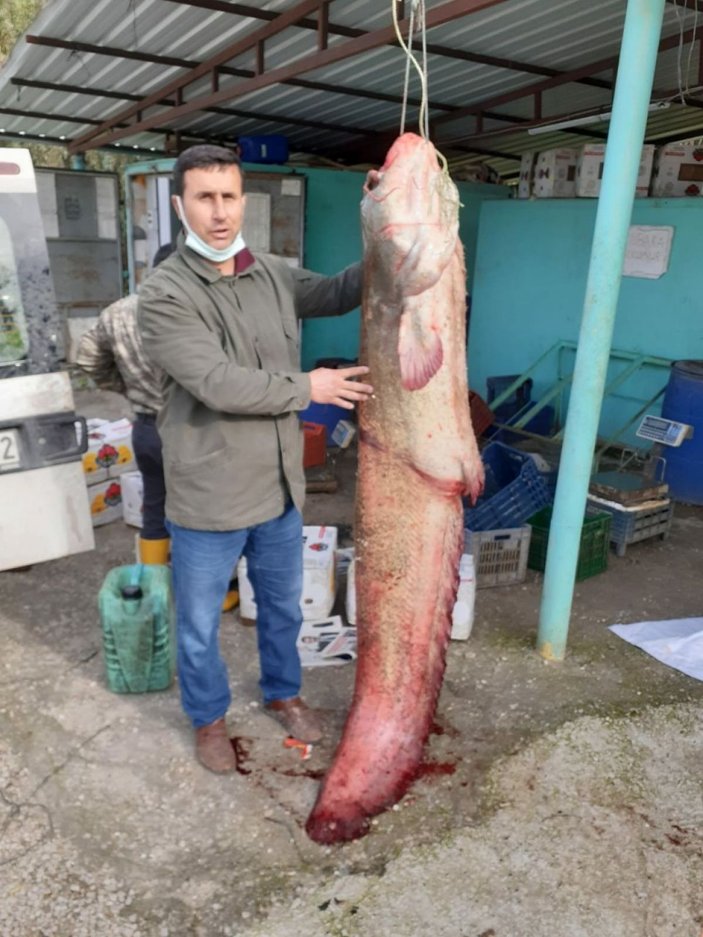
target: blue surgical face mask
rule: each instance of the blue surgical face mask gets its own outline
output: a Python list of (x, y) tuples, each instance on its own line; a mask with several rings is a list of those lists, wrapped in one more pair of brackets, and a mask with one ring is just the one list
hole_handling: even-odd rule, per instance
[(245, 247), (245, 243), (240, 231), (228, 247), (220, 249), (214, 248), (201, 239), (191, 228), (186, 217), (182, 201), (180, 196), (174, 196), (179, 210), (179, 216), (187, 235), (185, 241), (185, 245), (204, 258), (215, 263), (222, 263), (228, 260)]

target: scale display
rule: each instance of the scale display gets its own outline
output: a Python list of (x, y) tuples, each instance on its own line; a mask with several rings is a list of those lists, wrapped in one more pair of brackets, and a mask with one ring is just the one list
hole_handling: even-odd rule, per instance
[(667, 446), (678, 447), (691, 433), (692, 427), (687, 424), (651, 415), (645, 415), (636, 433), (638, 437)]

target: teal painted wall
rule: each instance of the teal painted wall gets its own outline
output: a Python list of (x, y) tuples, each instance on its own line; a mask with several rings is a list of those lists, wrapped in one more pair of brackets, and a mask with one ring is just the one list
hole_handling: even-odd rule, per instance
[[(487, 376), (518, 374), (529, 367), (558, 340), (578, 340), (597, 203), (592, 199), (556, 200), (485, 202), (481, 207), (469, 346), (469, 385), (484, 396)], [(700, 253), (703, 236), (703, 199), (636, 199), (633, 212), (632, 224), (674, 226), (674, 235), (668, 272), (657, 280), (623, 277), (613, 338), (613, 348), (669, 358), (703, 358), (703, 282)], [(635, 403), (652, 394), (668, 380), (668, 372), (652, 368), (635, 381), (624, 384), (621, 393), (604, 401), (600, 432), (607, 435), (625, 422), (628, 414), (636, 411)], [(533, 399), (555, 380), (557, 370), (553, 358), (536, 372)], [(631, 432), (621, 438), (635, 441)], [(573, 356), (564, 365), (573, 365)]]
[[(318, 169), (302, 170), (307, 178), (305, 246), (305, 266), (318, 272), (331, 274), (360, 259), (362, 250), (359, 206), (361, 199), (365, 173)], [(311, 369), (317, 359), (324, 357), (341, 357), (353, 359), (358, 355), (360, 314), (358, 310), (346, 316), (306, 321), (303, 326), (302, 365), (305, 370)], [(467, 272), (471, 281), (475, 256), (480, 208), (484, 200), (491, 198), (506, 199), (510, 193), (507, 187), (475, 183), (458, 183), (462, 207), (460, 211), (460, 236), (465, 247)]]

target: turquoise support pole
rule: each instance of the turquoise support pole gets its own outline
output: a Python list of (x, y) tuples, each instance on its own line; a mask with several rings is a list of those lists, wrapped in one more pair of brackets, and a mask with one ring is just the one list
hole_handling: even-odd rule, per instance
[(624, 258), (663, 18), (665, 0), (628, 0), (600, 195), (596, 219), (572, 389), (567, 417), (547, 554), (537, 642), (538, 651), (547, 659), (560, 660), (564, 657), (572, 604), (580, 541), (610, 350)]

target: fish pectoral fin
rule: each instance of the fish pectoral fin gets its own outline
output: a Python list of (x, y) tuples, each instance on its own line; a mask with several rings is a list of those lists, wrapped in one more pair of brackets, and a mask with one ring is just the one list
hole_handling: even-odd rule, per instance
[(405, 308), (399, 322), (398, 349), (402, 386), (408, 390), (417, 390), (423, 388), (441, 367), (443, 360), (443, 346), (439, 335), (421, 315)]

